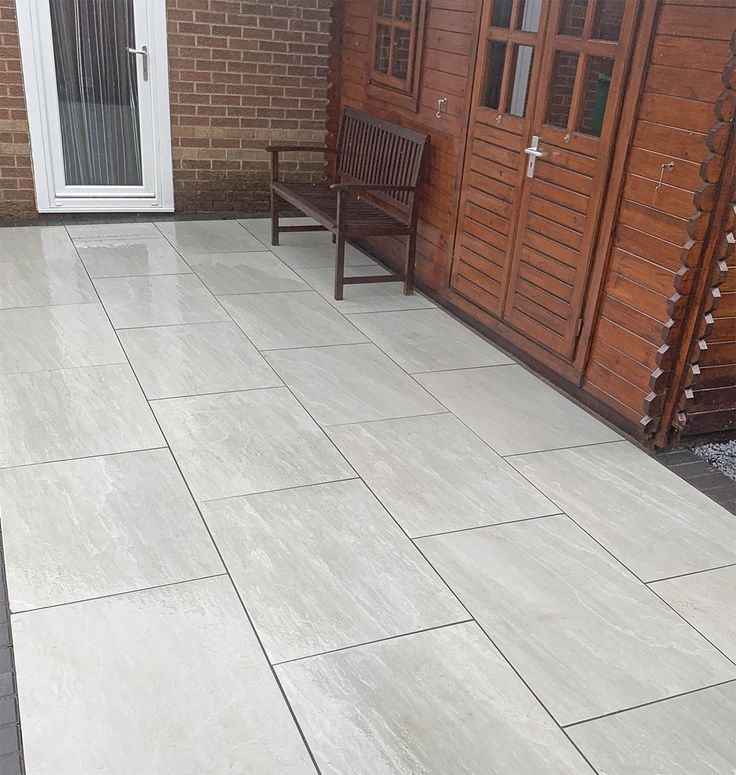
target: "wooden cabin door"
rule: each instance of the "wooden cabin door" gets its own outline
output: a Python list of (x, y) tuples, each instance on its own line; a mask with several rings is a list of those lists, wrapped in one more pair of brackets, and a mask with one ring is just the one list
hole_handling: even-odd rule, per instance
[[(484, 22), (488, 25), (487, 41), (474, 92), (477, 107), (473, 118), (464, 176), (464, 201), (461, 209), (451, 283), (455, 290), (566, 361), (573, 361), (585, 303), (587, 283), (608, 176), (627, 65), (639, 3), (634, 0), (490, 0)], [(524, 82), (519, 73), (519, 59), (522, 54), (532, 59)]]

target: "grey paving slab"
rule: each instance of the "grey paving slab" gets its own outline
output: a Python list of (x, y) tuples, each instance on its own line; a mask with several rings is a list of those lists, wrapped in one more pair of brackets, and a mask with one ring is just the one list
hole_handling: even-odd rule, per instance
[(119, 332), (121, 341), (146, 394), (151, 399), (281, 386), (281, 381), (251, 343), (233, 322), (218, 323), (131, 329)]
[(191, 269), (165, 238), (158, 234), (155, 238), (124, 238), (105, 240), (75, 240), (79, 255), (92, 278), (191, 273)]
[(616, 440), (621, 437), (597, 419), (520, 366), (510, 365), (485, 368), (443, 372), (417, 375), (417, 380), (501, 455), (508, 455)]
[(201, 280), (192, 274), (110, 278), (95, 279), (95, 286), (115, 328), (125, 328), (215, 322), (229, 320), (227, 314)]
[(157, 223), (158, 229), (185, 258), (195, 254), (207, 253), (236, 252), (255, 250), (263, 250), (263, 244), (234, 220), (195, 220), (191, 221), (174, 221)]
[(520, 476), (514, 469), (452, 415), (445, 414), (331, 427), (328, 434), (398, 522), (413, 537), (557, 513), (559, 509)]
[(153, 416), (128, 365), (109, 365), (93, 367), (0, 376), (0, 468), (12, 466), (159, 447), (165, 445)]
[(734, 661), (736, 661), (736, 566), (722, 568), (679, 577), (655, 583), (650, 586), (690, 623)]
[(125, 362), (125, 357), (103, 308), (99, 303), (89, 303), (39, 307), (32, 307), (0, 310), (0, 374), (102, 365)]
[(565, 725), (736, 678), (736, 667), (564, 515), (544, 518), (418, 540), (418, 545), (556, 719)]
[(285, 388), (276, 388), (189, 398), (167, 399), (154, 402), (153, 407), (171, 447), (196, 498), (201, 501), (350, 478), (355, 474), (316, 424)]
[(470, 773), (488, 775), (584, 775), (590, 768), (475, 624), (470, 622), (277, 666), (277, 671), (324, 775), (385, 775)]
[[(305, 232), (281, 233), (279, 241), (281, 247), (306, 247), (332, 245), (331, 234), (325, 230)], [(238, 223), (255, 237), (270, 250), (275, 247), (271, 243), (271, 217), (265, 218), (239, 219)], [(314, 219), (307, 217), (293, 217), (289, 218), (280, 218), (280, 227), (297, 226), (313, 226), (318, 225)]]
[(0, 309), (22, 307), (40, 306), (54, 304), (74, 304), (97, 301), (95, 291), (80, 260), (76, 256), (72, 259), (59, 259), (0, 262)]
[(230, 252), (201, 254), (189, 258), (190, 265), (212, 292), (216, 294), (230, 294), (276, 292), (300, 290), (309, 290), (309, 286), (271, 252)]
[[(331, 304), (343, 314), (426, 308), (433, 308), (435, 304), (418, 292), (408, 296), (403, 295), (403, 285), (398, 282), (350, 285), (345, 287), (344, 299), (339, 301), (334, 299), (334, 267), (327, 266), (320, 268), (299, 268), (299, 275)], [(345, 276), (365, 276), (386, 274), (387, 270), (374, 264), (347, 266)]]
[(552, 500), (588, 531), (639, 577), (647, 581), (714, 567), (736, 561), (736, 520), (734, 516), (672, 472), (629, 443), (617, 443), (515, 457), (509, 461)]
[(272, 662), (279, 662), (468, 619), (468, 614), (364, 484), (359, 479), (204, 503), (202, 512)]
[(264, 350), (359, 343), (368, 341), (363, 334), (318, 294), (312, 291), (299, 292), (232, 295), (220, 296), (220, 302), (257, 347)]
[(43, 262), (64, 261), (78, 261), (75, 248), (66, 230), (63, 226), (34, 227), (3, 227), (0, 245), (0, 265), (9, 263), (24, 264), (33, 260), (39, 260)]
[(606, 775), (729, 775), (736, 771), (736, 736), (733, 731), (736, 717), (736, 683), (729, 684), (692, 693), (570, 728), (568, 732), (598, 770)]
[(227, 772), (266, 775), (305, 775), (315, 771), (233, 588), (226, 577), (203, 580), (16, 615), (13, 624), (26, 764), (29, 775), (163, 775), (220, 775)]
[(265, 357), (320, 424), (327, 425), (444, 412), (444, 407), (436, 401), (418, 384), (371, 343), (330, 347), (296, 349), (267, 352)]
[(124, 239), (140, 239), (161, 237), (160, 233), (152, 222), (123, 222), (119, 223), (106, 223), (68, 225), (66, 229), (71, 239), (107, 239), (111, 240)]
[(406, 311), (358, 314), (349, 316), (350, 321), (360, 329), (364, 334), (403, 368), (410, 373), (458, 369), (514, 363), (513, 359), (506, 355), (440, 309), (423, 309)]
[(54, 605), (192, 579), (225, 572), (216, 551), (168, 450), (155, 450), (0, 470), (0, 501), (10, 608), (18, 611)]

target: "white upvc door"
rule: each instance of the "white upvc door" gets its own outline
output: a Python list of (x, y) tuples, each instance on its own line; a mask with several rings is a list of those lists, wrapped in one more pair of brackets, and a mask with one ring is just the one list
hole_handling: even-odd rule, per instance
[(173, 211), (173, 198), (165, 0), (18, 0), (17, 11), (38, 210), (42, 212), (65, 212)]

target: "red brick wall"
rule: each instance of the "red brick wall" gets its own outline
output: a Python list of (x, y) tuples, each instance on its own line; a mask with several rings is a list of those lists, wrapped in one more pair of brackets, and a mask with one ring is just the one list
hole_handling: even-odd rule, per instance
[[(268, 209), (268, 157), (261, 149), (270, 141), (322, 142), (325, 137), (326, 105), (328, 84), (329, 0), (167, 0), (172, 135), (176, 210), (181, 212), (260, 211)], [(14, 0), (0, 0), (0, 219), (34, 217), (35, 210)], [(293, 179), (311, 179), (322, 174), (324, 163), (318, 157), (292, 157), (281, 168)]]
[(14, 0), (0, 0), (0, 218), (27, 218), (35, 215), (35, 205), (27, 121), (22, 79)]

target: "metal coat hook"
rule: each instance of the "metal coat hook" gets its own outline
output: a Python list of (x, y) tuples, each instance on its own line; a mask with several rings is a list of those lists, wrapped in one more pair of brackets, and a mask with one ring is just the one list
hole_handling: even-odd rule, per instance
[(675, 164), (673, 160), (670, 160), (669, 162), (661, 164), (661, 171), (659, 180), (658, 184), (655, 188), (655, 192), (659, 190), (663, 184), (663, 180), (665, 171), (671, 172), (675, 169)]
[(447, 102), (447, 97), (437, 99), (437, 108), (436, 117), (441, 118), (442, 116), (442, 109), (446, 106)]

